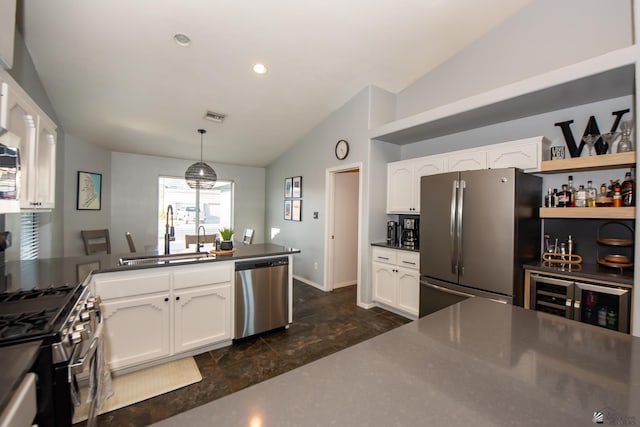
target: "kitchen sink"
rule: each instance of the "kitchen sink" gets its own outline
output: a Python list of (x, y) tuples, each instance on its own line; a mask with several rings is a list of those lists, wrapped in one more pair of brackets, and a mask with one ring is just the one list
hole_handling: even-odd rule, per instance
[(119, 266), (125, 266), (163, 264), (197, 261), (215, 260), (215, 255), (207, 252), (194, 252), (192, 253), (184, 253), (164, 255), (129, 257), (119, 259)]

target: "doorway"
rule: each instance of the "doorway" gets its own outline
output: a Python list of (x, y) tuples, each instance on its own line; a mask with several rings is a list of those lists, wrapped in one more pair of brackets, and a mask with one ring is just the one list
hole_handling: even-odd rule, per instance
[(326, 204), (327, 219), (325, 224), (327, 238), (325, 248), (325, 290), (330, 291), (338, 288), (357, 284), (359, 296), (360, 276), (360, 244), (359, 240), (361, 223), (361, 195), (362, 191), (361, 164), (357, 163), (336, 168), (327, 169), (326, 176), (327, 199)]

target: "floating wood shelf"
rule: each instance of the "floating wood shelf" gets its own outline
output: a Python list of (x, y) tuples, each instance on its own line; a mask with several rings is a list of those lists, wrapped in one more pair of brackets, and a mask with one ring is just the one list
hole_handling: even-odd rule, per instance
[(547, 173), (565, 171), (590, 170), (605, 169), (624, 168), (635, 167), (636, 163), (636, 152), (627, 152), (625, 153), (619, 153), (572, 158), (557, 160), (545, 161), (541, 162), (541, 173)]
[(599, 207), (591, 208), (587, 207), (585, 208), (540, 208), (540, 218), (554, 218), (577, 219), (583, 218), (588, 219), (635, 219), (635, 207)]

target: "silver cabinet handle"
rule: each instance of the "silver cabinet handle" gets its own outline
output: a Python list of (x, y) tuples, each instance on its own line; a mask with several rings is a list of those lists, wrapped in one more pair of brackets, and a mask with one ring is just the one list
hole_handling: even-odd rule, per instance
[(565, 303), (566, 306), (568, 307), (572, 307), (573, 303), (572, 299), (571, 298), (567, 298), (567, 299)]
[(404, 261), (403, 259), (402, 263), (412, 265), (416, 265), (416, 263), (414, 262)]

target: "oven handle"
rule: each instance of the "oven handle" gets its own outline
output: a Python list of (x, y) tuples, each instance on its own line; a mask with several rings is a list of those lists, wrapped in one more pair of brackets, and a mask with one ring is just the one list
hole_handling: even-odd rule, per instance
[(78, 357), (76, 354), (82, 346), (78, 345), (74, 350), (72, 354), (71, 361), (69, 365), (69, 376), (71, 379), (72, 373), (81, 372), (83, 367), (87, 361), (91, 361), (92, 357), (95, 353), (98, 347), (100, 336), (94, 336), (88, 348), (84, 354)]

